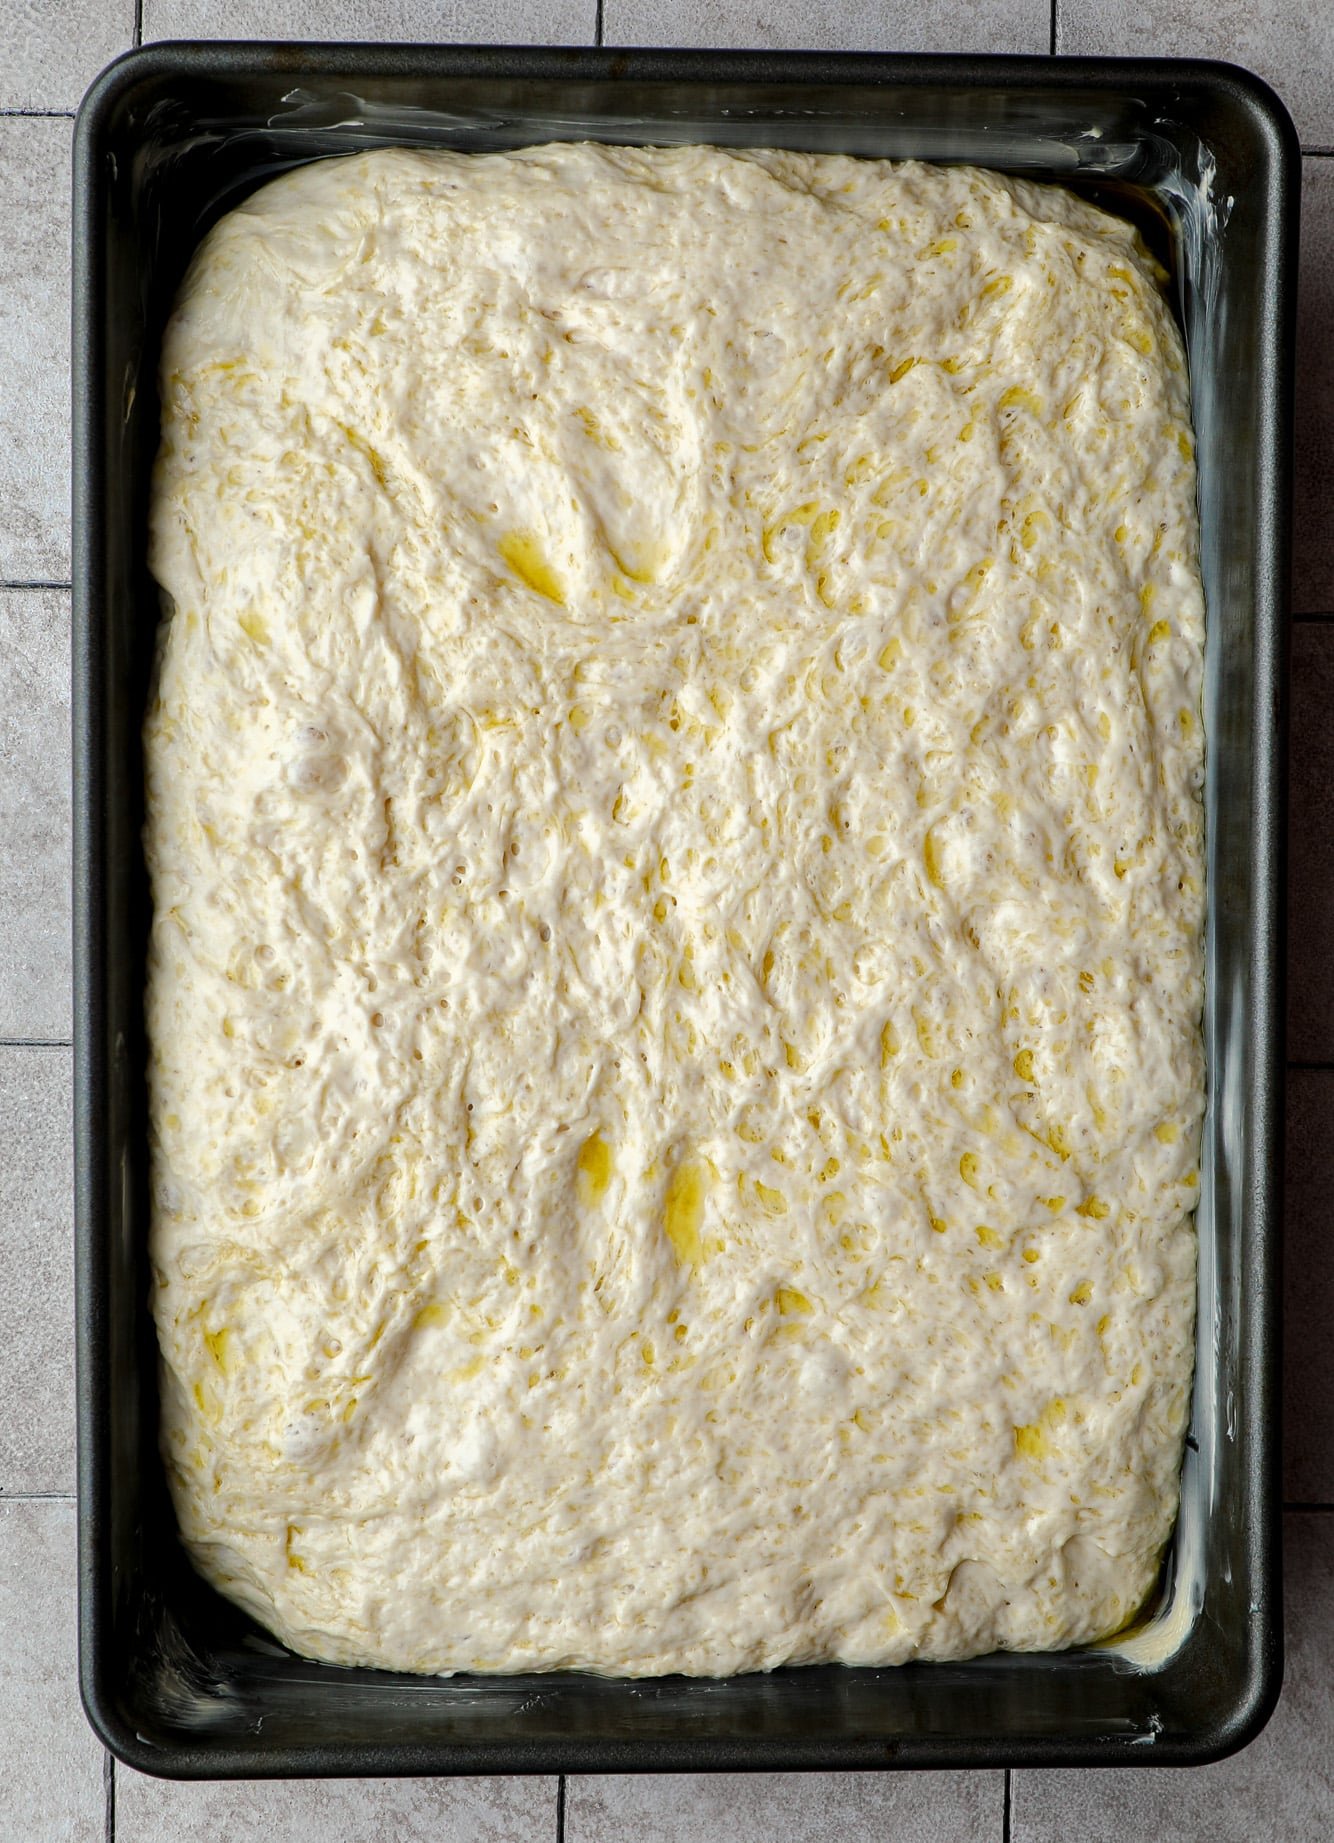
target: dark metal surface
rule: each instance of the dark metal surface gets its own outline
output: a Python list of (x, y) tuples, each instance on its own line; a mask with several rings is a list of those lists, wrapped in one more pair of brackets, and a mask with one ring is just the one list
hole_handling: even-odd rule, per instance
[[(210, 44), (134, 52), (101, 76), (84, 103), (74, 137), (74, 416), (75, 1112), (79, 1429), (81, 1691), (93, 1726), (117, 1756), (141, 1770), (180, 1777), (1189, 1763), (1220, 1757), (1252, 1737), (1272, 1709), (1281, 1674), (1277, 1494), (1277, 1321), (1283, 1061), (1282, 926), (1289, 469), (1298, 158), (1287, 114), (1260, 82), (1224, 65), (990, 58)], [(156, 1350), (148, 1312), (144, 963), (148, 920), (140, 740), (158, 605), (144, 562), (149, 471), (157, 439), (156, 357), (162, 326), (185, 263), (205, 229), (258, 183), (295, 162), (377, 144), (510, 147), (555, 138), (777, 145), (974, 162), (1076, 186), (1164, 233), (1191, 357), (1209, 631), (1206, 668), (1210, 898), (1206, 1024), (1211, 1094), (1202, 1165), (1200, 1318), (1194, 1431), (1156, 1664), (1140, 1668), (1108, 1650), (874, 1670), (827, 1667), (716, 1681), (625, 1682), (574, 1675), (425, 1679), (308, 1663), (289, 1654), (198, 1580), (180, 1550), (157, 1451)]]

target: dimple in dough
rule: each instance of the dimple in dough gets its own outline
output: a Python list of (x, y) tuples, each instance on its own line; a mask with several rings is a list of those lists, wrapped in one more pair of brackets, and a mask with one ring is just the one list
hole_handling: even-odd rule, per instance
[(204, 240), (166, 333), (150, 553), (166, 606), (147, 732), (154, 1307), (164, 1362), (163, 1444), (184, 1539), (203, 1574), (302, 1654), (428, 1672), (546, 1669), (723, 1674), (823, 1658), (866, 1664), (1064, 1646), (1117, 1629), (1142, 1603), (1173, 1522), (1192, 1362), (1196, 1161), (1203, 1102), (1201, 604), (1185, 356), (1151, 261), (1128, 226), (1063, 192), (975, 171), (771, 152), (559, 146), (485, 157), (391, 150), (310, 165), (263, 188)]

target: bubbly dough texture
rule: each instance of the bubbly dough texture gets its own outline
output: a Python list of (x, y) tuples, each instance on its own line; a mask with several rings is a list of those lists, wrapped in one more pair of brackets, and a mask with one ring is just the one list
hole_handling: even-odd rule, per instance
[(974, 171), (769, 152), (557, 146), (502, 156), (386, 151), (308, 166), (265, 187), (205, 239), (166, 335), (151, 556), (167, 605), (147, 732), (154, 1305), (164, 1359), (164, 1447), (185, 1540), (204, 1574), (303, 1654), (428, 1672), (554, 1668), (723, 1674), (818, 1658), (866, 1663), (1064, 1646), (1117, 1628), (1147, 1593), (1174, 1516), (1193, 1353), (1195, 1163), (1203, 1103), (1201, 605), (1185, 356), (1149, 259), (1127, 226), (1062, 192)]

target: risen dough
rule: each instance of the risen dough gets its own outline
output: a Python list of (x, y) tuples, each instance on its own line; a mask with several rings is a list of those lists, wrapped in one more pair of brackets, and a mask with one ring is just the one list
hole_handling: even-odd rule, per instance
[(1063, 193), (981, 173), (791, 154), (562, 146), (491, 157), (388, 151), (308, 166), (264, 188), (205, 239), (166, 335), (151, 563), (169, 599), (147, 732), (155, 1295), (164, 1366), (164, 1447), (185, 1540), (203, 1573), (304, 1654), (432, 1672), (586, 1666), (603, 1671), (727, 1673), (822, 1657), (872, 1663), (1070, 1644), (1116, 1628), (1145, 1596), (1173, 1519), (1192, 1358), (1194, 1165), (1202, 1107), (1201, 605), (1184, 353), (1147, 259), (1128, 227)]

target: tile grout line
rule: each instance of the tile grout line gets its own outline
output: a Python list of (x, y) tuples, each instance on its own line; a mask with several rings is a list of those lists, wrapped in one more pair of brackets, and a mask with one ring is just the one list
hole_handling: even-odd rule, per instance
[(104, 1843), (115, 1843), (115, 1760), (109, 1752), (104, 1752)]
[(0, 119), (8, 120), (13, 119), (20, 120), (24, 119), (73, 120), (75, 114), (73, 110), (25, 108), (0, 108)]
[(596, 0), (595, 9), (595, 32), (594, 43), (596, 47), (602, 47), (604, 43), (604, 8), (605, 0)]
[(559, 1774), (557, 1785), (556, 1820), (556, 1843), (565, 1843), (566, 1789), (566, 1774)]
[(40, 1049), (68, 1049), (72, 1047), (72, 1039), (32, 1039), (0, 1037), (0, 1049), (17, 1048)]
[(73, 1503), (77, 1501), (77, 1495), (74, 1491), (64, 1492), (51, 1492), (11, 1490), (0, 1487), (0, 1504), (8, 1502), (60, 1502)]
[(67, 591), (72, 590), (72, 582), (66, 581), (39, 579), (0, 580), (0, 592)]
[(135, 12), (133, 36), (133, 45), (137, 48), (142, 47), (143, 41), (143, 28), (144, 0), (135, 0)]
[(1059, 0), (1051, 0), (1050, 13), (1050, 30), (1049, 53), (1053, 57), (1057, 55), (1058, 33), (1058, 14)]
[(1004, 1773), (1004, 1791), (1002, 1821), (1002, 1843), (1012, 1843), (1012, 1770), (1007, 1768)]

